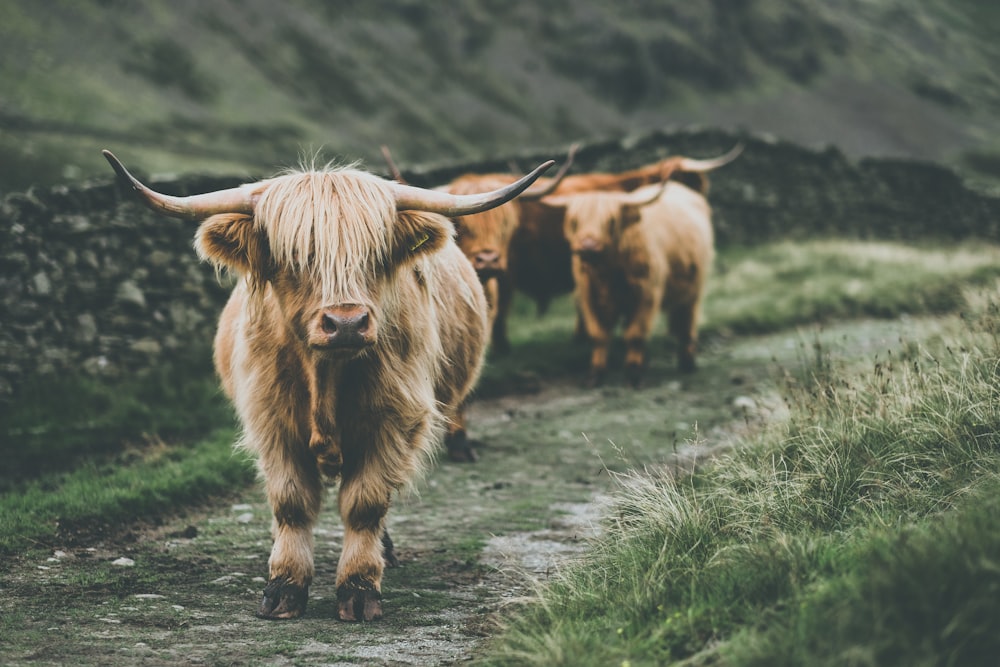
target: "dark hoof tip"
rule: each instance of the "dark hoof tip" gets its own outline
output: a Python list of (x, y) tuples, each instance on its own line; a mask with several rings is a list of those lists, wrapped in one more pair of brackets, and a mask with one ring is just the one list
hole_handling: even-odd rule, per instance
[(381, 594), (375, 590), (365, 590), (349, 589), (342, 586), (337, 590), (338, 606), (338, 620), (346, 622), (366, 622), (381, 619), (383, 614), (381, 600)]
[(272, 580), (265, 587), (260, 605), (256, 613), (257, 618), (272, 620), (283, 620), (297, 618), (304, 614), (308, 598), (308, 586), (301, 586), (289, 582), (284, 576)]
[(468, 438), (464, 429), (448, 435), (446, 442), (449, 460), (459, 463), (473, 463), (477, 461), (479, 457), (473, 446), (473, 441)]

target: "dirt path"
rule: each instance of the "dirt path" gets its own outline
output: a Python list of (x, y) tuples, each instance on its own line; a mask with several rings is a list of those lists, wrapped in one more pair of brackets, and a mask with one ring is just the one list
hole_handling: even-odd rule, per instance
[[(338, 623), (333, 582), (343, 534), (331, 496), (315, 532), (317, 573), (305, 618), (288, 622), (260, 621), (253, 616), (266, 575), (270, 517), (260, 488), (247, 489), (234, 501), (174, 520), (154, 530), (137, 530), (121, 539), (85, 547), (59, 549), (43, 559), (17, 562), (0, 585), (0, 663), (7, 665), (167, 665), (190, 664), (332, 665), (440, 665), (466, 661), (475, 655), (493, 628), (496, 616), (568, 559), (581, 552), (598, 530), (601, 502), (615, 486), (607, 471), (688, 461), (730, 444), (749, 424), (776, 416), (762, 405), (781, 406), (773, 381), (778, 369), (810, 362), (816, 340), (831, 354), (857, 358), (900, 346), (900, 338), (915, 335), (914, 321), (854, 323), (835, 328), (716, 343), (703, 353), (701, 369), (691, 378), (677, 375), (666, 353), (656, 355), (644, 389), (626, 389), (615, 376), (606, 388), (588, 391), (568, 382), (543, 382), (540, 393), (479, 401), (470, 412), (473, 434), (484, 442), (476, 465), (439, 464), (419, 487), (419, 495), (397, 501), (388, 521), (402, 566), (387, 572), (384, 584), (386, 618), (377, 623), (359, 625)], [(935, 325), (929, 319), (918, 324), (922, 331)]]

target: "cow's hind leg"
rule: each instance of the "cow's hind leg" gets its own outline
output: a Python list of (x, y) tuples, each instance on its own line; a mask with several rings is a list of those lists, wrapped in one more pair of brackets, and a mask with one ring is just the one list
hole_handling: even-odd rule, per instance
[(394, 568), (400, 565), (399, 561), (395, 553), (394, 544), (389, 534), (388, 530), (384, 530), (382, 538), (383, 552), (383, 560), (386, 567)]
[(699, 303), (693, 304), (671, 305), (669, 312), (669, 328), (676, 340), (677, 346), (678, 369), (688, 374), (696, 370), (697, 335), (697, 328), (699, 316)]
[(274, 452), (261, 458), (267, 493), (274, 517), (272, 530), (274, 542), (269, 562), (269, 578), (257, 613), (258, 617), (269, 619), (287, 619), (299, 617), (305, 612), (309, 588), (314, 572), (312, 530), (318, 515), (321, 499), (321, 481), (315, 460), (309, 452), (303, 449), (297, 456), (289, 452)]
[(445, 440), (449, 459), (454, 462), (474, 462), (478, 461), (478, 455), (474, 447), (475, 442), (468, 437), (465, 425), (465, 404), (463, 403), (457, 410), (455, 415), (449, 422)]

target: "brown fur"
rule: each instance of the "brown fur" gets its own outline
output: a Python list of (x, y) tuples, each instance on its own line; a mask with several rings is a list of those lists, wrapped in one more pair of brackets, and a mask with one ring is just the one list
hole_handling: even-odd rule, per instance
[[(323, 476), (340, 478), (339, 507), (345, 526), (344, 548), (336, 573), (342, 620), (377, 619), (383, 566), (384, 519), (393, 493), (413, 482), (430, 458), (442, 430), (462, 423), (461, 406), (479, 375), (486, 342), (486, 301), (476, 275), (454, 242), (452, 226), (441, 216), (416, 212), (396, 213), (392, 194), (381, 179), (362, 172), (345, 170), (296, 173), (275, 179), (262, 194), (254, 216), (220, 215), (207, 219), (198, 230), (197, 245), (204, 258), (243, 275), (222, 314), (216, 339), (215, 360), (224, 390), (234, 402), (243, 427), (241, 445), (256, 455), (274, 516), (268, 587), (259, 614), (272, 619), (301, 615), (314, 572), (312, 530), (321, 506)], [(317, 312), (344, 304), (370, 313), (369, 345), (357, 352), (343, 353), (318, 345)]]
[[(535, 301), (540, 314), (544, 313), (553, 298), (574, 290), (569, 248), (563, 234), (563, 220), (560, 212), (537, 202), (519, 199), (486, 212), (454, 219), (459, 245), (476, 268), (483, 283), (494, 282), (494, 289), (486, 288), (490, 302), (491, 343), (494, 350), (501, 353), (509, 350), (506, 321), (515, 288), (519, 289)], [(701, 183), (700, 188), (707, 189), (707, 177), (700, 173), (675, 171), (676, 164), (684, 158), (674, 157), (618, 174), (594, 173), (565, 176), (552, 195), (560, 195), (595, 190), (630, 191), (647, 184), (660, 182), (664, 174), (670, 174), (670, 178)], [(453, 194), (475, 194), (505, 186), (516, 180), (517, 176), (509, 174), (467, 174), (456, 179), (443, 189)], [(489, 268), (483, 266), (482, 257), (496, 254), (497, 261)]]
[[(657, 200), (640, 208), (625, 202), (625, 194), (609, 192), (587, 192), (564, 198), (565, 236), (573, 253), (572, 264), (576, 297), (586, 332), (592, 344), (591, 381), (600, 382), (606, 373), (608, 349), (614, 329), (622, 320), (626, 345), (626, 371), (630, 380), (637, 384), (646, 364), (646, 345), (660, 309), (667, 311), (671, 332), (678, 340), (678, 359), (681, 370), (693, 370), (701, 303), (714, 254), (710, 209), (704, 197), (681, 184), (670, 182)], [(653, 193), (661, 186), (649, 186), (632, 194)], [(581, 252), (587, 249), (595, 251), (591, 256)]]

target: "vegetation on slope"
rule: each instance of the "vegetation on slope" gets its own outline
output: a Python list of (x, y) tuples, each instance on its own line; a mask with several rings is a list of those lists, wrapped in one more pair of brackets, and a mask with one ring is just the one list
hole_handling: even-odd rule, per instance
[(874, 359), (866, 372), (835, 366), (820, 349), (809, 374), (788, 374), (784, 391), (791, 418), (766, 429), (747, 444), (688, 478), (669, 469), (625, 474), (607, 533), (579, 563), (565, 571), (517, 614), (482, 664), (606, 665), (707, 664), (754, 665), (837, 665), (994, 664), (1000, 645), (991, 621), (998, 616), (996, 555), (999, 544), (997, 492), (1000, 488), (1000, 344), (1000, 311), (993, 286), (967, 317), (942, 339), (912, 346), (901, 357)]
[(611, 3), (600, 0), (503, 3), (484, 0), (445, 6), (405, 0), (334, 4), (305, 0), (278, 4), (253, 0), (238, 7), (191, 2), (92, 0), (51, 4), (8, 1), (0, 9), (0, 192), (106, 175), (99, 149), (128, 146), (152, 172), (208, 172), (259, 176), (326, 145), (334, 156), (363, 157), (379, 167), (378, 146), (388, 142), (402, 163), (512, 154), (511, 147), (558, 146), (581, 138), (641, 131), (679, 123), (739, 126), (810, 144), (835, 143), (852, 154), (888, 154), (950, 160), (995, 178), (1000, 127), (1000, 48), (993, 38), (996, 11), (990, 3), (965, 0), (794, 1)]

